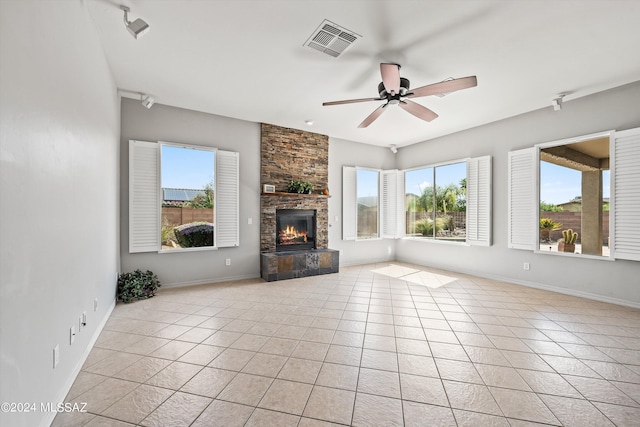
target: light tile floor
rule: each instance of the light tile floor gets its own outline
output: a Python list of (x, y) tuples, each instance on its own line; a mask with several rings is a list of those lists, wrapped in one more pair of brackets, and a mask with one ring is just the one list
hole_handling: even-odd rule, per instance
[(161, 290), (153, 299), (117, 305), (67, 397), (68, 402), (87, 402), (88, 413), (59, 414), (53, 426), (285, 426), (314, 427), (337, 425), (374, 426), (535, 426), (539, 425), (588, 426), (638, 426), (640, 418), (640, 310), (633, 309), (475, 277), (400, 263), (390, 263), (342, 268), (338, 274), (267, 283), (257, 280)]

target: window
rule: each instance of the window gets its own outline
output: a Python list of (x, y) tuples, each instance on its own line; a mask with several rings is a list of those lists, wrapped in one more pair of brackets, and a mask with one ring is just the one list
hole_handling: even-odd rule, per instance
[(160, 173), (161, 177), (161, 240), (162, 250), (173, 250), (194, 247), (213, 247), (215, 226), (214, 215), (215, 173), (215, 150), (162, 144), (161, 149)]
[(636, 231), (640, 225), (640, 218), (637, 214), (640, 208), (640, 128), (616, 133), (612, 131), (543, 144), (530, 148), (509, 153), (509, 247), (557, 254), (561, 252), (585, 256), (640, 260), (640, 238)]
[(381, 171), (344, 166), (343, 173), (343, 240), (352, 240), (376, 237), (391, 238), (401, 238), (405, 237), (417, 239), (462, 242), (472, 245), (491, 245), (491, 156), (484, 156), (461, 162), (426, 167), (404, 171), (392, 170)]
[(168, 252), (198, 250), (220, 247), (239, 246), (238, 210), (238, 181), (239, 159), (238, 153), (219, 150), (209, 147), (188, 146), (183, 144), (130, 141), (129, 158), (129, 242), (130, 252), (151, 252), (164, 251)]
[(466, 242), (466, 213), (467, 167), (465, 162), (456, 163), (407, 171), (405, 175), (406, 215), (406, 237)]
[(364, 169), (357, 169), (356, 179), (357, 187), (357, 239), (367, 239), (379, 237), (378, 228), (379, 230), (379, 171)]
[(539, 195), (540, 199), (539, 214), (540, 223), (539, 232), (539, 250), (544, 251), (583, 254), (601, 256), (609, 256), (609, 205), (610, 189), (609, 185), (610, 145), (610, 138), (606, 136), (577, 142), (540, 147), (539, 152)]
[(380, 237), (380, 170), (343, 166), (343, 240), (360, 240), (376, 238)]

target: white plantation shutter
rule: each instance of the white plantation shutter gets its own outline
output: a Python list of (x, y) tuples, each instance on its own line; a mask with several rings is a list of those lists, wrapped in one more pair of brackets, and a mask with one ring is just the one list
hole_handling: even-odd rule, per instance
[(357, 233), (357, 194), (357, 176), (355, 167), (343, 166), (342, 199), (342, 224), (343, 240), (355, 240)]
[(615, 137), (613, 159), (613, 170), (611, 194), (613, 198), (614, 232), (612, 237), (614, 258), (640, 261), (640, 127), (626, 131), (616, 132)]
[(239, 153), (219, 150), (216, 153), (216, 165), (215, 202), (215, 235), (217, 247), (232, 247), (239, 246)]
[(382, 171), (381, 190), (382, 238), (399, 238), (404, 236), (404, 173), (397, 170), (389, 170), (387, 171)]
[(144, 252), (155, 252), (160, 250), (160, 196), (159, 173), (159, 143), (130, 140), (129, 145), (129, 253)]
[(473, 245), (490, 246), (492, 241), (491, 216), (491, 155), (482, 157), (469, 159), (467, 162), (467, 193), (466, 197), (467, 209), (467, 243)]
[(536, 211), (537, 207), (536, 198), (536, 147), (508, 152), (508, 248), (533, 250), (536, 236)]
[(406, 213), (405, 199), (406, 201), (405, 192), (405, 175), (404, 171), (398, 171), (396, 183), (397, 187), (396, 219), (396, 234), (397, 238), (405, 237), (406, 233)]

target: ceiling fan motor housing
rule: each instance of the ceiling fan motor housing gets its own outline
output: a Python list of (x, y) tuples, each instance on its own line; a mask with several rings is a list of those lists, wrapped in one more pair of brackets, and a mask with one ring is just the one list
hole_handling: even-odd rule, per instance
[[(410, 82), (408, 79), (400, 77), (400, 91), (399, 95), (404, 96), (409, 90), (410, 86)], [(381, 98), (386, 98), (389, 100), (394, 99), (386, 90), (383, 82), (380, 82), (378, 86), (378, 92)]]

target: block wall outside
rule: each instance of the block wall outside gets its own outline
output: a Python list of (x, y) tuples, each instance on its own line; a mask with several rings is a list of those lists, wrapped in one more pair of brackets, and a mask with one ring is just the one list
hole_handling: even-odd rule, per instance
[[(559, 230), (553, 231), (550, 234), (550, 241), (556, 241), (562, 237), (562, 230), (571, 229), (579, 234), (578, 242), (582, 234), (581, 227), (581, 212), (565, 211), (559, 212), (540, 212), (540, 218), (549, 218), (562, 224)], [(603, 243), (607, 246), (609, 235), (609, 211), (603, 211)]]

